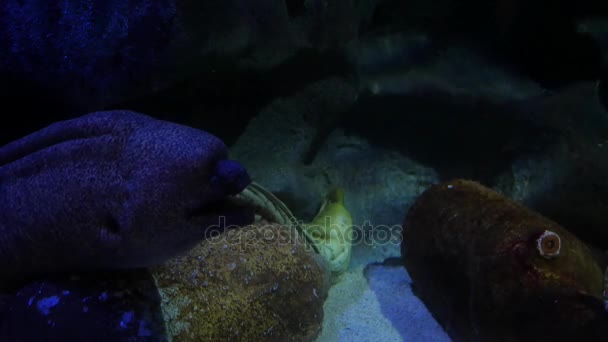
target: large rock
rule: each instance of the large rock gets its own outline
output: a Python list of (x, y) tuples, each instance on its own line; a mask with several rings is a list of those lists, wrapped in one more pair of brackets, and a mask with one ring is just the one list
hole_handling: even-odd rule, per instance
[(237, 159), (245, 165), (252, 178), (282, 199), (300, 220), (309, 221), (314, 217), (325, 195), (333, 187), (342, 186), (346, 193), (346, 208), (353, 214), (353, 225), (371, 229), (373, 225), (398, 225), (403, 217), (403, 204), (412, 202), (416, 195), (438, 178), (433, 171), (400, 154), (393, 149), (375, 145), (367, 139), (354, 135), (346, 135), (341, 127), (341, 122), (349, 120), (350, 109), (357, 104), (357, 92), (352, 89), (356, 87), (344, 79), (328, 79), (310, 85), (291, 97), (278, 99), (272, 103), (250, 122), (246, 130), (230, 150), (231, 157)]
[(608, 205), (608, 182), (605, 175), (608, 171), (608, 163), (605, 157), (606, 141), (605, 135), (608, 130), (608, 116), (598, 101), (595, 83), (587, 82), (564, 88), (554, 94), (547, 95), (531, 107), (544, 124), (551, 127), (556, 137), (555, 143), (534, 153), (519, 156), (500, 177), (495, 188), (507, 196), (528, 206), (558, 222), (587, 243), (604, 250), (608, 247), (608, 233), (605, 228), (608, 223), (608, 217), (604, 214)]
[(174, 259), (164, 265), (153, 270), (162, 298), (162, 310), (167, 324), (169, 336), (175, 341), (190, 341), (198, 339), (213, 340), (272, 341), (312, 341), (320, 332), (323, 319), (323, 304), (326, 298), (329, 284), (328, 274), (319, 256), (306, 247), (291, 227), (274, 225), (254, 225), (227, 231), (213, 241), (199, 245), (185, 256)]
[(197, 74), (220, 70), (266, 70), (283, 62), (297, 51), (305, 48), (320, 49), (340, 47), (357, 37), (359, 27), (368, 17), (376, 0), (352, 1), (306, 1), (302, 2), (265, 0), (252, 2), (240, 0), (201, 1), (179, 0), (140, 0), (128, 2), (114, 0), (90, 1), (84, 4), (80, 1), (8, 0), (0, 4), (0, 69), (9, 92), (20, 86), (31, 96), (46, 94), (80, 111), (89, 111), (109, 107), (121, 101), (147, 95), (176, 84)]

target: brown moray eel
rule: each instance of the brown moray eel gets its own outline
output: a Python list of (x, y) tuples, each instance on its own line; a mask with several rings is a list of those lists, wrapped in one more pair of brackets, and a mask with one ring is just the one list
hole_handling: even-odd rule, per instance
[(455, 179), (431, 186), (420, 195), (409, 209), (404, 222), (401, 251), (404, 263), (413, 282), (413, 290), (454, 341), (598, 341), (608, 334), (608, 315), (604, 307), (604, 281), (605, 257), (583, 242), (563, 227), (546, 217), (477, 182), (461, 179)]
[(253, 213), (231, 204), (227, 199), (238, 193), (251, 182), (246, 171), (238, 162), (227, 160), (227, 147), (217, 138), (201, 130), (151, 118), (145, 115), (128, 111), (108, 111), (88, 114), (81, 117), (56, 123), (0, 148), (0, 280), (0, 290), (19, 280), (38, 275), (65, 271), (143, 267), (159, 263), (188, 249), (228, 225), (243, 225), (253, 221)]

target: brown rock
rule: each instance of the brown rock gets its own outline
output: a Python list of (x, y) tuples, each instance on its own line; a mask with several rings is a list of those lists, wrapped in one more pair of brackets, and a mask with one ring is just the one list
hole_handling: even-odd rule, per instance
[(169, 334), (176, 341), (210, 340), (277, 341), (311, 341), (320, 333), (323, 317), (323, 306), (328, 290), (328, 275), (320, 257), (306, 247), (295, 231), (288, 227), (275, 224), (265, 225), (259, 224), (237, 229), (232, 229), (211, 240), (197, 246), (187, 255), (173, 259), (164, 265), (153, 270), (161, 296), (164, 316)]

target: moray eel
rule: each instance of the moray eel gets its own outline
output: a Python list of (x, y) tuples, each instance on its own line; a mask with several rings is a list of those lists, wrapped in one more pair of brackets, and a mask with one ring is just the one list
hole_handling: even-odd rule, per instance
[(240, 193), (237, 198), (239, 203), (254, 208), (256, 213), (269, 222), (277, 223), (295, 228), (298, 233), (312, 250), (323, 257), (331, 274), (333, 284), (339, 282), (341, 275), (349, 268), (352, 251), (352, 218), (344, 203), (344, 189), (339, 187), (332, 190), (328, 193), (315, 218), (310, 223), (304, 223), (297, 219), (285, 204), (272, 193), (256, 182), (252, 182), (249, 186)]
[(160, 263), (191, 248), (196, 244), (227, 227), (244, 225), (253, 222), (253, 213), (230, 203), (230, 198), (251, 183), (247, 172), (239, 163), (227, 159), (227, 148), (218, 138), (204, 131), (174, 123), (154, 119), (146, 115), (129, 111), (107, 111), (91, 113), (71, 120), (58, 122), (0, 148), (0, 270), (0, 289), (16, 281), (44, 274), (81, 270), (145, 267)]
[(605, 311), (603, 292), (605, 288), (604, 272), (606, 261), (605, 256), (584, 243), (560, 225), (499, 193), (476, 182), (460, 179), (455, 179), (431, 186), (420, 195), (409, 209), (404, 222), (401, 251), (404, 263), (413, 282), (413, 289), (454, 341), (545, 341), (596, 340), (598, 336), (608, 336), (608, 315)]
[(314, 219), (306, 227), (307, 234), (311, 237), (320, 254), (328, 261), (329, 269), (332, 274), (332, 280), (334, 283), (338, 282), (340, 277), (349, 267), (352, 253), (352, 218), (344, 203), (344, 190), (341, 188), (335, 188), (327, 194), (326, 198)]

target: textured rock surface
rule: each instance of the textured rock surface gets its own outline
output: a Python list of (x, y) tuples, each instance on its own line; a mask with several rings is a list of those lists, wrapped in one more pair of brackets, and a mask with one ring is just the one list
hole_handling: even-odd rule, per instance
[(160, 310), (160, 296), (148, 271), (132, 271), (82, 275), (78, 277), (48, 279), (43, 282), (34, 282), (20, 289), (16, 294), (0, 298), (0, 335), (3, 341), (121, 341), (147, 341), (162, 342), (167, 341), (163, 320)]
[(608, 232), (605, 228), (608, 223), (608, 216), (604, 214), (608, 206), (608, 198), (605, 194), (608, 187), (608, 164), (605, 159), (606, 151), (606, 132), (608, 132), (608, 116), (598, 101), (596, 94), (596, 85), (592, 83), (583, 83), (562, 89), (557, 93), (546, 96), (532, 108), (543, 122), (559, 134), (559, 140), (551, 146), (526, 155), (519, 156), (507, 170), (500, 176), (496, 189), (515, 200), (521, 202), (557, 222), (586, 242), (604, 250), (608, 249)]
[[(403, 204), (412, 202), (415, 196), (436, 180), (436, 174), (431, 170), (403, 156), (396, 151), (374, 145), (366, 139), (355, 135), (347, 135), (334, 125), (309, 165), (302, 162), (316, 136), (317, 127), (306, 118), (316, 117), (315, 122), (321, 121), (324, 115), (333, 115), (354, 105), (356, 98), (326, 91), (320, 92), (315, 96), (330, 96), (324, 102), (316, 98), (311, 102), (311, 89), (324, 89), (317, 84), (289, 98), (279, 99), (271, 104), (250, 122), (245, 132), (230, 150), (231, 157), (243, 163), (253, 179), (277, 195), (293, 212), (300, 220), (310, 221), (316, 213), (326, 193), (333, 187), (340, 186), (346, 190), (346, 208), (351, 212), (355, 226), (388, 225), (398, 224), (403, 218)], [(350, 86), (333, 86), (334, 91), (341, 89), (350, 94)], [(327, 104), (333, 97), (338, 103)], [(325, 80), (330, 83), (335, 84), (337, 80)]]
[(376, 0), (350, 1), (285, 1), (263, 0), (254, 2), (239, 0), (192, 1), (188, 0), (138, 0), (127, 3), (115, 0), (94, 0), (86, 1), (6, 0), (0, 6), (0, 73), (11, 78), (12, 83), (39, 94), (47, 93), (81, 111), (101, 110), (127, 99), (147, 95), (212, 69), (229, 70), (266, 70), (283, 62), (297, 51), (305, 48), (320, 49), (340, 47), (357, 37), (359, 28), (368, 19)]
[(211, 340), (278, 341), (311, 341), (319, 334), (323, 318), (323, 304), (326, 299), (329, 281), (327, 273), (318, 256), (307, 250), (289, 227), (277, 225), (254, 225), (235, 230), (228, 230), (215, 239), (199, 245), (184, 256), (174, 259), (153, 270), (162, 298), (162, 308), (170, 335), (174, 341), (189, 341), (198, 339)]

